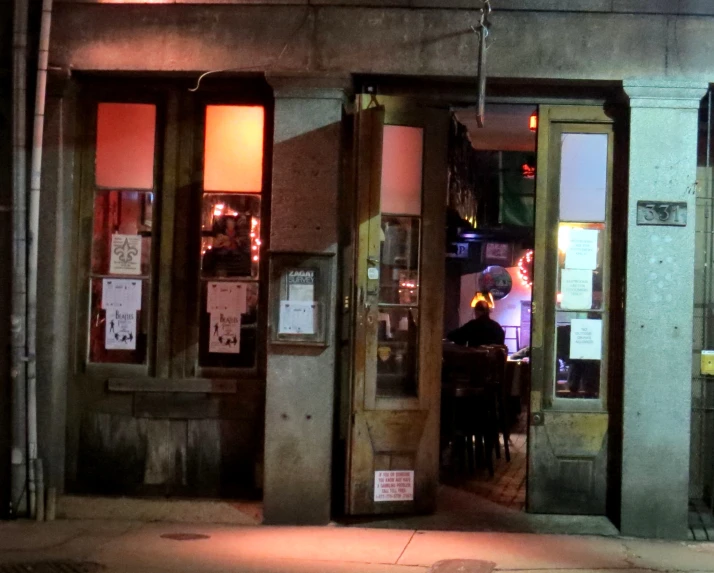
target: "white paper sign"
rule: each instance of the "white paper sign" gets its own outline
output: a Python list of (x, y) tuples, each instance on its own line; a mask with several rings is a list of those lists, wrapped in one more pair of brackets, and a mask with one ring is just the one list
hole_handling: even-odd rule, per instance
[(597, 264), (598, 236), (600, 232), (596, 229), (592, 229), (570, 228), (569, 243), (566, 254), (565, 267), (569, 269), (573, 269), (596, 270)]
[(142, 284), (140, 280), (124, 279), (109, 279), (105, 278), (102, 282), (102, 308), (107, 309), (140, 310), (142, 305), (141, 297), (142, 295)]
[(374, 502), (399, 501), (410, 501), (414, 499), (414, 471), (411, 470), (405, 471), (375, 471), (374, 486)]
[(141, 274), (141, 265), (142, 237), (139, 235), (133, 235), (113, 234), (111, 242), (110, 263), (110, 274), (138, 275)]
[(602, 356), (602, 320), (598, 319), (573, 319), (571, 322), (570, 345), (570, 359), (595, 360), (601, 360)]
[(240, 353), (240, 343), (241, 317), (240, 313), (230, 313), (218, 311), (211, 313), (210, 326), (209, 353), (213, 353), (236, 354)]
[(561, 309), (592, 309), (592, 298), (593, 272), (589, 270), (571, 269), (563, 269), (561, 272), (561, 293), (562, 297), (560, 305)]
[(136, 333), (137, 311), (113, 308), (106, 311), (105, 332), (105, 349), (110, 350), (136, 350)]
[(224, 312), (230, 314), (241, 314), (247, 312), (247, 285), (243, 283), (229, 282), (209, 282), (207, 285), (207, 312), (212, 314), (219, 312)]
[(280, 301), (279, 330), (279, 334), (315, 334), (315, 329), (316, 303), (312, 302), (298, 301), (288, 301)]
[(288, 300), (294, 301), (314, 302), (315, 269), (293, 269), (288, 271), (287, 279), (288, 293)]

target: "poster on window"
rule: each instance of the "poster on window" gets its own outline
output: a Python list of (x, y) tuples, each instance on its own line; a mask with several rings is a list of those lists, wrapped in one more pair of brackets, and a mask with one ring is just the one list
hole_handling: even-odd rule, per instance
[(569, 269), (594, 270), (597, 268), (598, 239), (599, 231), (595, 229), (570, 228), (569, 243), (566, 253), (565, 267)]
[(113, 234), (111, 241), (110, 264), (110, 274), (125, 275), (141, 275), (141, 263), (142, 237), (138, 235)]
[(563, 269), (561, 272), (561, 309), (575, 310), (580, 309), (591, 309), (593, 302), (593, 272), (589, 270), (571, 269)]
[(232, 282), (207, 282), (207, 306), (206, 311), (211, 314), (220, 312), (224, 312), (230, 314), (241, 314), (247, 312), (247, 285), (244, 283)]
[(217, 311), (210, 314), (210, 328), (209, 353), (240, 354), (241, 313), (237, 312), (231, 312)]
[(115, 308), (107, 310), (106, 314), (105, 331), (105, 349), (110, 350), (136, 350), (136, 338), (137, 310), (128, 310)]
[(141, 310), (142, 285), (141, 280), (123, 279), (111, 279), (105, 278), (102, 282), (102, 308), (106, 310), (113, 309), (136, 310)]
[(602, 320), (598, 319), (572, 319), (571, 323), (570, 346), (570, 353), (569, 358), (572, 360), (601, 360), (602, 356)]

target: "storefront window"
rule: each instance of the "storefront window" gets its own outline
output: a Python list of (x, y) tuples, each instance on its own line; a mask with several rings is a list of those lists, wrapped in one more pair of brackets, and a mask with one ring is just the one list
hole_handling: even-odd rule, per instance
[(419, 303), (423, 132), (422, 128), (387, 125), (384, 129), (381, 187), (381, 241), (379, 275), (379, 302), (377, 360), (377, 394), (381, 396), (401, 397), (417, 395), (418, 387)]
[(262, 249), (261, 238), (261, 200), (263, 169), (264, 107), (211, 105), (206, 108), (206, 128), (204, 144), (204, 172), (201, 220), (201, 314), (199, 334), (199, 366), (251, 368), (256, 364), (259, 309), (259, 273)]
[(560, 189), (560, 209), (558, 231), (557, 295), (555, 313), (555, 376), (554, 393), (556, 398), (579, 398), (596, 399), (600, 397), (601, 365), (604, 358), (603, 322), (606, 318), (607, 298), (605, 273), (608, 163), (608, 135), (600, 133), (564, 133), (561, 138)]
[(100, 103), (97, 108), (97, 129), (95, 159), (95, 183), (90, 277), (89, 360), (93, 362), (142, 364), (146, 362), (152, 258), (154, 187), (154, 161), (156, 110), (155, 105), (127, 103)]

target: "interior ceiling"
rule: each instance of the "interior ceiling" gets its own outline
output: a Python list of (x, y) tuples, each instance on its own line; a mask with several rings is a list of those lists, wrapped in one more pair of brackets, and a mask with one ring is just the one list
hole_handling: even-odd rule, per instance
[(530, 152), (536, 152), (536, 134), (529, 129), (529, 118), (533, 112), (537, 110), (537, 106), (521, 105), (491, 104), (486, 106), (485, 113), (484, 128), (478, 128), (476, 120), (476, 107), (455, 110), (456, 119), (467, 128), (472, 146), (477, 150), (515, 151)]

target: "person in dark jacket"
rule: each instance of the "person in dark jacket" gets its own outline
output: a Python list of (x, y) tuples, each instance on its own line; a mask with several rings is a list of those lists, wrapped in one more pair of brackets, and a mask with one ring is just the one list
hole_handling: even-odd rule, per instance
[(471, 347), (477, 347), (483, 345), (495, 344), (504, 345), (505, 334), (501, 326), (495, 321), (490, 318), (490, 306), (484, 301), (479, 301), (474, 308), (474, 319), (447, 334), (447, 339), (459, 345)]

